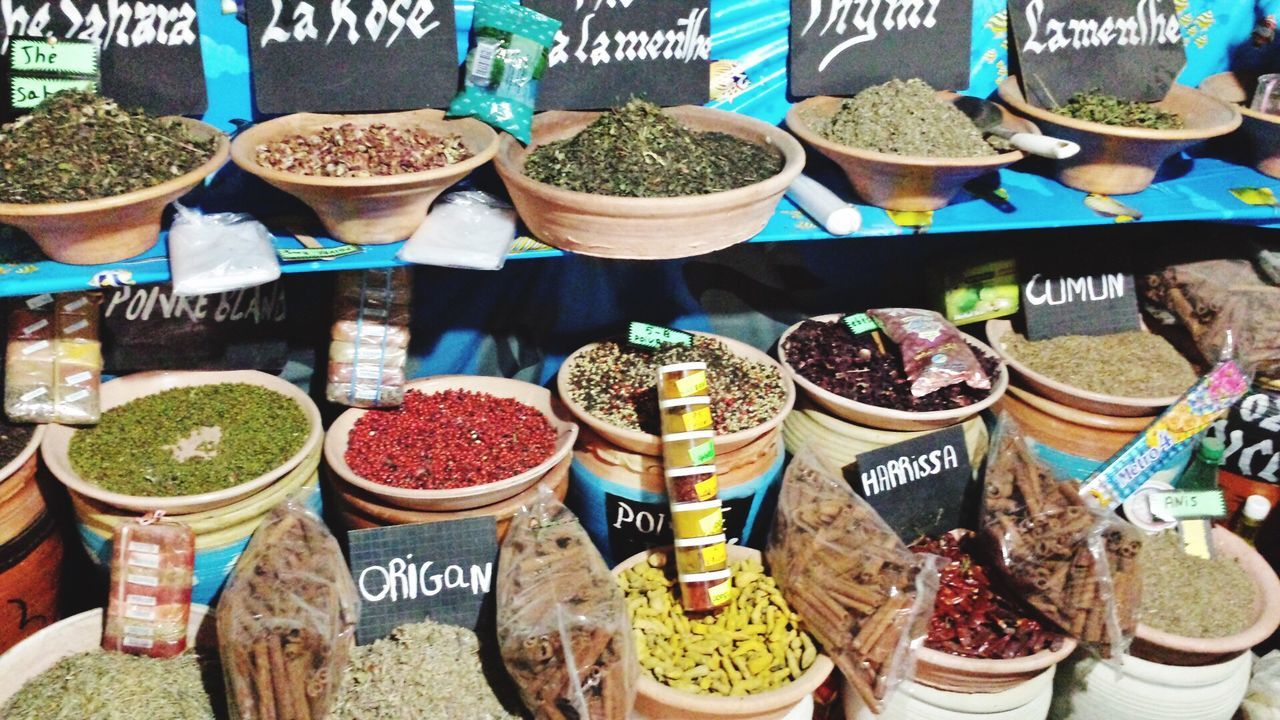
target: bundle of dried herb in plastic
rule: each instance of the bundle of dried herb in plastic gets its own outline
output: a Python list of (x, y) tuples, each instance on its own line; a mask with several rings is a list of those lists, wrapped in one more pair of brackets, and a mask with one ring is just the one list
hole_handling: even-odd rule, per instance
[(69, 90), (55, 94), (30, 113), (0, 129), (0, 202), (23, 203), (66, 202), (108, 197), (151, 187), (185, 174), (205, 163), (213, 154), (217, 144), (216, 138), (196, 138), (177, 120), (150, 117), (139, 110), (124, 110), (114, 101), (86, 91)]
[(997, 155), (997, 151), (966, 115), (949, 103), (939, 99), (934, 89), (920, 79), (895, 80), (866, 89), (844, 102), (833, 116), (815, 128), (823, 136), (833, 142), (852, 147), (895, 155), (926, 157), (977, 157)]
[(744, 187), (779, 174), (785, 161), (777, 151), (724, 133), (691, 131), (654, 104), (634, 98), (622, 107), (607, 111), (573, 138), (541, 145), (530, 152), (524, 163), (524, 173), (532, 179), (574, 191), (605, 195), (637, 197), (669, 197), (699, 195)]
[(1159, 130), (1180, 129), (1184, 127), (1184, 119), (1178, 114), (1162, 110), (1148, 103), (1128, 101), (1094, 90), (1074, 94), (1067, 103), (1052, 109), (1055, 113), (1076, 119), (1116, 126)]

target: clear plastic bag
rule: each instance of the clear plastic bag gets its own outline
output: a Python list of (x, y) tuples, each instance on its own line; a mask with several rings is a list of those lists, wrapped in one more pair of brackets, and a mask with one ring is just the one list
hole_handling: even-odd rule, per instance
[(279, 279), (281, 272), (270, 232), (265, 226), (248, 215), (231, 213), (204, 214), (175, 203), (177, 214), (169, 233), (169, 250), (174, 294), (180, 296), (196, 296), (258, 286)]
[(410, 339), (408, 326), (413, 277), (409, 268), (401, 268), (346, 272), (339, 274), (335, 304), (335, 321), (332, 327), (326, 396), (329, 401), (355, 407), (393, 407), (403, 404), (407, 349)]
[(435, 203), (422, 226), (418, 228), (397, 254), (398, 259), (410, 263), (492, 271), (501, 269), (516, 236), (517, 216), (511, 205), (483, 191), (460, 191), (445, 195)]
[(307, 509), (303, 498), (290, 498), (273, 509), (253, 535), (223, 593), (217, 611), (217, 628), (231, 717), (238, 720), (285, 720), (327, 717), (346, 668), (354, 642), (359, 609), (357, 593), (338, 543), (321, 519)]
[(1259, 658), (1255, 657), (1252, 677), (1249, 684), (1247, 693), (1241, 708), (1244, 720), (1280, 720), (1280, 650), (1275, 650)]
[(113, 532), (108, 605), (105, 616), (102, 649), (159, 658), (175, 657), (186, 649), (194, 572), (195, 534), (187, 525), (160, 521), (161, 512), (124, 523)]
[(15, 422), (52, 423), (82, 425), (98, 423), (100, 416), (99, 390), (103, 360), (98, 334), (101, 297), (96, 293), (61, 293), (56, 295), (45, 294), (22, 299), (14, 304), (9, 316), (4, 395), (5, 413)]
[(880, 713), (897, 685), (913, 671), (915, 650), (924, 645), (938, 587), (936, 557), (913, 553), (865, 500), (857, 496), (839, 474), (806, 448), (787, 467), (766, 554), (770, 570), (792, 608), (800, 615), (804, 628), (814, 635), (871, 711)]
[(869, 315), (899, 347), (907, 376), (912, 381), (911, 390), (913, 396), (922, 397), (938, 390), (962, 382), (975, 389), (990, 389), (990, 379), (979, 363), (976, 355), (957, 329), (936, 311), (908, 308), (886, 308), (867, 311)]
[(578, 520), (545, 486), (540, 486), (537, 498), (516, 515), (501, 548), (497, 589), (497, 633), (504, 664), (520, 689), (522, 699), (536, 720), (614, 720), (629, 717), (634, 701), (638, 670), (623, 592)]
[(1138, 559), (1142, 540), (1136, 529), (1112, 516), (1087, 508), (1074, 482), (1059, 482), (1037, 459), (1017, 423), (1002, 414), (992, 440), (984, 480), (984, 498), (980, 525), (996, 570), (1023, 599), (1067, 633), (1105, 657), (1120, 657), (1127, 649), (1136, 630), (1141, 593)]

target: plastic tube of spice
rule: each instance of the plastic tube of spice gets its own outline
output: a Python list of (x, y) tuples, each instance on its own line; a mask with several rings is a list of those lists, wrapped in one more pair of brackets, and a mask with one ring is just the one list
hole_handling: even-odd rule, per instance
[(679, 575), (725, 571), (727, 564), (727, 543), (725, 534), (718, 535), (696, 538), (676, 538), (674, 542), (676, 563)]
[(678, 579), (681, 587), (682, 603), (687, 612), (707, 612), (715, 610), (729, 603), (732, 584), (729, 569), (719, 571), (684, 575), (679, 575)]
[(672, 503), (699, 502), (715, 499), (718, 494), (718, 481), (717, 470), (714, 465), (708, 465), (664, 470), (668, 494)]
[(657, 372), (659, 400), (706, 395), (708, 390), (707, 375), (707, 366), (705, 362), (691, 362), (668, 365), (659, 367)]
[(712, 429), (713, 425), (709, 395), (684, 398), (674, 398), (659, 401), (662, 434), (666, 435)]
[(664, 464), (667, 469), (673, 469), (712, 464), (715, 458), (714, 430), (677, 433), (663, 436), (662, 441)]
[(158, 523), (150, 517), (137, 521), (125, 522), (113, 534), (109, 595), (102, 642), (102, 649), (159, 658), (174, 657), (185, 650), (193, 580), (195, 534), (188, 526), (172, 523)]
[(722, 534), (724, 530), (721, 500), (688, 503), (673, 503), (671, 507), (673, 532), (676, 539), (684, 539), (704, 537)]

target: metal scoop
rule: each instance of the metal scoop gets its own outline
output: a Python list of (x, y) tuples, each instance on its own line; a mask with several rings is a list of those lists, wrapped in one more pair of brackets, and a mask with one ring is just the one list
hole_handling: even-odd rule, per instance
[(983, 133), (1003, 138), (1016, 148), (1030, 154), (1057, 160), (1067, 159), (1077, 154), (1080, 150), (1079, 145), (1073, 142), (1037, 134), (1012, 131), (1002, 126), (1004, 116), (1000, 106), (992, 102), (971, 96), (958, 96), (953, 102), (955, 107), (965, 114), (975, 125)]

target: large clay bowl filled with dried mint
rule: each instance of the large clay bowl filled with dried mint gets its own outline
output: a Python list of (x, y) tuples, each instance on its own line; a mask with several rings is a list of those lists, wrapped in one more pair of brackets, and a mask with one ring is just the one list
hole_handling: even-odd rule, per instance
[(181, 117), (152, 118), (140, 111), (123, 110), (112, 101), (87, 92), (69, 91), (54, 95), (37, 109), (0, 130), (0, 223), (12, 225), (30, 234), (45, 254), (56, 261), (81, 265), (101, 264), (129, 258), (151, 249), (158, 240), (164, 207), (193, 189), (225, 163), (230, 148), (226, 135), (208, 124)]
[(335, 477), (384, 505), (412, 510), (457, 511), (491, 505), (521, 493), (549, 475), (571, 452), (579, 430), (545, 388), (513, 379), (458, 375), (427, 378), (408, 382), (404, 406), (387, 410), (348, 409), (330, 426), (325, 442), (325, 460)]
[[(860, 197), (874, 206), (901, 211), (932, 211), (946, 206), (968, 181), (1023, 159), (1024, 154), (1008, 145), (998, 149), (986, 141), (970, 120), (949, 104), (955, 93), (936, 92), (922, 84), (894, 81), (886, 86), (877, 86), (850, 100), (823, 96), (810, 98), (792, 107), (787, 116), (787, 127), (806, 143), (839, 165)], [(1003, 111), (1002, 127), (1015, 132), (1039, 134), (1034, 124)], [(867, 132), (849, 131), (846, 137), (838, 132), (835, 120), (855, 126), (865, 124)], [(884, 112), (906, 124), (893, 134), (884, 130), (892, 123), (878, 116)], [(932, 103), (927, 114), (911, 110), (921, 103)], [(860, 141), (875, 147), (853, 147), (849, 141)]]
[[(946, 427), (964, 422), (997, 402), (1008, 390), (1008, 370), (989, 346), (964, 333), (960, 333), (990, 378), (990, 390), (975, 390), (961, 383), (918, 398), (913, 397), (896, 347), (886, 338), (881, 339), (885, 352), (872, 342), (870, 333), (856, 336), (844, 325), (841, 314), (828, 314), (806, 320), (789, 327), (779, 339), (778, 354), (785, 371), (818, 405), (839, 418), (868, 427), (904, 431), (920, 431)], [(874, 397), (881, 405), (870, 402)]]
[(78, 429), (52, 424), (42, 444), (42, 456), (55, 477), (73, 493), (115, 508), (143, 512), (162, 510), (171, 514), (187, 514), (224, 507), (267, 488), (291, 472), (321, 444), (323, 433), (319, 411), (310, 397), (290, 382), (258, 371), (162, 372), (135, 373), (101, 385), (102, 420), (96, 427)]
[(503, 136), (495, 165), (524, 222), (538, 239), (561, 249), (592, 256), (629, 259), (664, 259), (694, 256), (725, 248), (753, 237), (764, 228), (790, 183), (800, 174), (804, 164), (804, 148), (785, 131), (744, 115), (709, 108), (686, 106), (664, 109), (634, 99), (627, 105), (604, 113), (552, 112), (539, 114), (533, 122), (533, 141), (527, 149), (510, 136)]
[(1082, 149), (1073, 157), (1053, 164), (1054, 177), (1065, 186), (1091, 193), (1124, 195), (1139, 192), (1150, 185), (1163, 162), (1174, 155), (1205, 140), (1230, 133), (1241, 125), (1239, 110), (1203, 92), (1175, 83), (1165, 98), (1157, 103), (1128, 103), (1100, 93), (1086, 93), (1066, 100), (1064, 105), (1054, 110), (1033, 106), (1026, 100), (1018, 77), (1010, 76), (998, 86), (999, 97), (1014, 111), (1033, 120), (1048, 134), (1077, 143)]
[(722, 454), (742, 448), (778, 427), (795, 403), (795, 385), (773, 358), (753, 347), (726, 337), (694, 332), (693, 347), (670, 347), (657, 351), (629, 346), (625, 341), (609, 341), (587, 344), (570, 355), (558, 370), (556, 381), (558, 395), (575, 418), (605, 440), (626, 450), (648, 456), (661, 456), (662, 448), (656, 374), (658, 367), (688, 362), (705, 362), (715, 431), (715, 449)]
[(406, 239), (421, 225), (432, 202), (446, 189), (491, 159), (497, 149), (497, 134), (491, 127), (473, 119), (445, 120), (442, 110), (419, 110), (406, 112), (370, 115), (337, 115), (304, 113), (284, 116), (250, 127), (235, 138), (230, 153), (237, 166), (310, 205), (332, 237), (353, 245), (385, 244)]
[(1066, 406), (1102, 415), (1121, 417), (1143, 417), (1156, 414), (1176, 401), (1199, 378), (1195, 367), (1162, 337), (1143, 330), (1099, 336), (1066, 336), (1031, 342), (1007, 320), (991, 320), (986, 323), (986, 338), (1018, 379), (1036, 393)]
[(1254, 110), (1249, 106), (1257, 80), (1256, 75), (1233, 72), (1225, 72), (1209, 76), (1200, 83), (1200, 90), (1226, 103), (1236, 106), (1243, 117), (1240, 132), (1247, 144), (1249, 159), (1258, 171), (1273, 178), (1280, 178), (1280, 116)]
[(1175, 530), (1146, 538), (1140, 557), (1143, 591), (1141, 618), (1129, 653), (1139, 658), (1170, 665), (1196, 666), (1223, 663), (1269, 638), (1280, 625), (1280, 581), (1264, 557), (1240, 538), (1224, 528), (1215, 526), (1210, 533), (1215, 552), (1212, 561), (1185, 554)]

